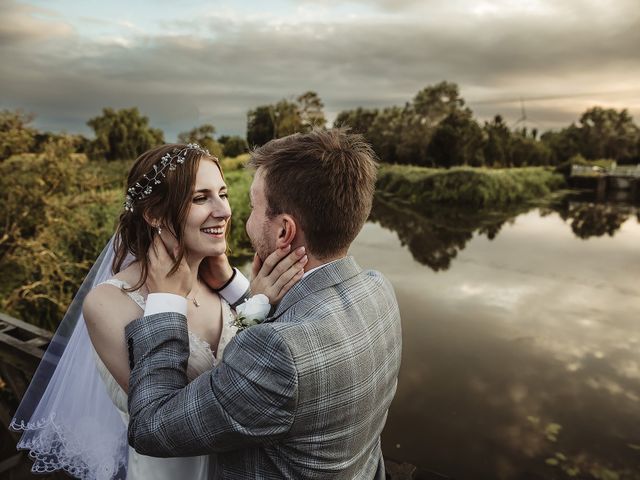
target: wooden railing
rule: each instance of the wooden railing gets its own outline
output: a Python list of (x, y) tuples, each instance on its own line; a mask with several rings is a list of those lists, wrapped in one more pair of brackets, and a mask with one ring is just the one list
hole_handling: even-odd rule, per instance
[[(17, 452), (15, 446), (20, 436), (19, 433), (9, 431), (7, 427), (11, 421), (15, 407), (27, 388), (31, 379), (53, 336), (51, 332), (4, 314), (0, 312), (0, 377), (2, 384), (2, 401), (0, 401), (0, 422), (3, 426), (0, 436), (2, 448), (0, 454), (0, 478), (20, 480), (34, 478), (30, 471), (31, 462), (27, 457), (26, 452)], [(57, 479), (70, 478), (60, 473), (37, 477), (45, 479)]]

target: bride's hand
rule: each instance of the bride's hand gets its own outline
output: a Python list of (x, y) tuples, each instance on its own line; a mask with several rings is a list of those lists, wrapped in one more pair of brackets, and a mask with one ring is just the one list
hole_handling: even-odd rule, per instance
[(176, 271), (172, 275), (170, 272), (174, 265), (178, 252), (178, 246), (173, 246), (173, 251), (169, 253), (168, 249), (160, 235), (156, 235), (148, 253), (148, 274), (146, 283), (149, 293), (170, 293), (186, 297), (192, 289), (193, 277), (185, 257), (183, 257)]
[(209, 287), (215, 290), (221, 289), (231, 278), (233, 274), (233, 270), (226, 254), (215, 256), (207, 257), (201, 262), (199, 270), (200, 276)]
[(263, 294), (267, 296), (271, 305), (277, 305), (284, 296), (302, 277), (304, 273), (304, 267), (308, 260), (304, 247), (300, 247), (289, 254), (290, 245), (286, 247), (277, 249), (267, 257), (263, 264), (257, 254), (254, 257), (252, 269), (251, 291), (253, 295), (259, 294)]

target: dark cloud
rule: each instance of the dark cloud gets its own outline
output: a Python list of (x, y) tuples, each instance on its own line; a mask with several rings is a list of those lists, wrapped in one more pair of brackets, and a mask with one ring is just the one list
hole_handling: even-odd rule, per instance
[[(317, 90), (325, 102), (327, 111), (334, 113), (346, 108), (397, 105), (411, 99), (419, 89), (442, 80), (456, 81), (476, 114), (485, 118), (501, 112), (514, 121), (519, 117), (521, 96), (528, 100), (527, 112), (542, 129), (570, 123), (577, 118), (586, 100), (572, 101), (574, 95), (590, 91), (606, 101), (611, 92), (629, 91), (638, 109), (640, 90), (636, 82), (640, 69), (636, 46), (640, 44), (639, 14), (631, 7), (603, 16), (587, 10), (580, 17), (567, 6), (554, 16), (544, 13), (526, 16), (489, 16), (454, 15), (462, 4), (459, 0), (451, 10), (428, 16), (390, 17), (375, 15), (347, 21), (304, 23), (232, 19), (216, 16), (194, 21), (191, 35), (150, 35), (98, 41), (80, 37), (57, 18), (48, 18), (56, 37), (42, 36), (26, 16), (28, 12), (11, 10), (17, 20), (12, 27), (0, 26), (0, 39), (13, 38), (8, 44), (0, 43), (0, 85), (2, 106), (24, 108), (37, 113), (41, 127), (77, 131), (104, 106), (125, 107), (136, 105), (151, 118), (152, 125), (165, 129), (168, 139), (202, 122), (213, 122), (221, 133), (244, 133), (247, 109), (309, 90)], [(189, 24), (182, 20), (179, 25), (184, 32)], [(625, 102), (618, 94), (615, 102)], [(559, 100), (538, 99), (551, 96)]]

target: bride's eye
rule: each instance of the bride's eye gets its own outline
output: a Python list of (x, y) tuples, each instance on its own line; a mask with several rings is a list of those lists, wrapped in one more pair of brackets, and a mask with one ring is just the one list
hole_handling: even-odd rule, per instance
[(229, 194), (226, 192), (224, 192), (219, 194), (219, 197), (223, 199), (227, 199), (229, 198)]
[(208, 199), (204, 196), (197, 196), (199, 197), (195, 197), (193, 200), (194, 203), (202, 203)]

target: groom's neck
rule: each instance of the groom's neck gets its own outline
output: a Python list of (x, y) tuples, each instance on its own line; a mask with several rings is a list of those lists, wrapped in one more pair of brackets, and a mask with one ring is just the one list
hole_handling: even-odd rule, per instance
[(304, 271), (307, 272), (313, 269), (345, 257), (347, 255), (347, 251), (345, 251), (340, 253), (320, 258), (318, 258), (308, 253), (308, 257), (309, 259), (307, 263), (304, 268)]

